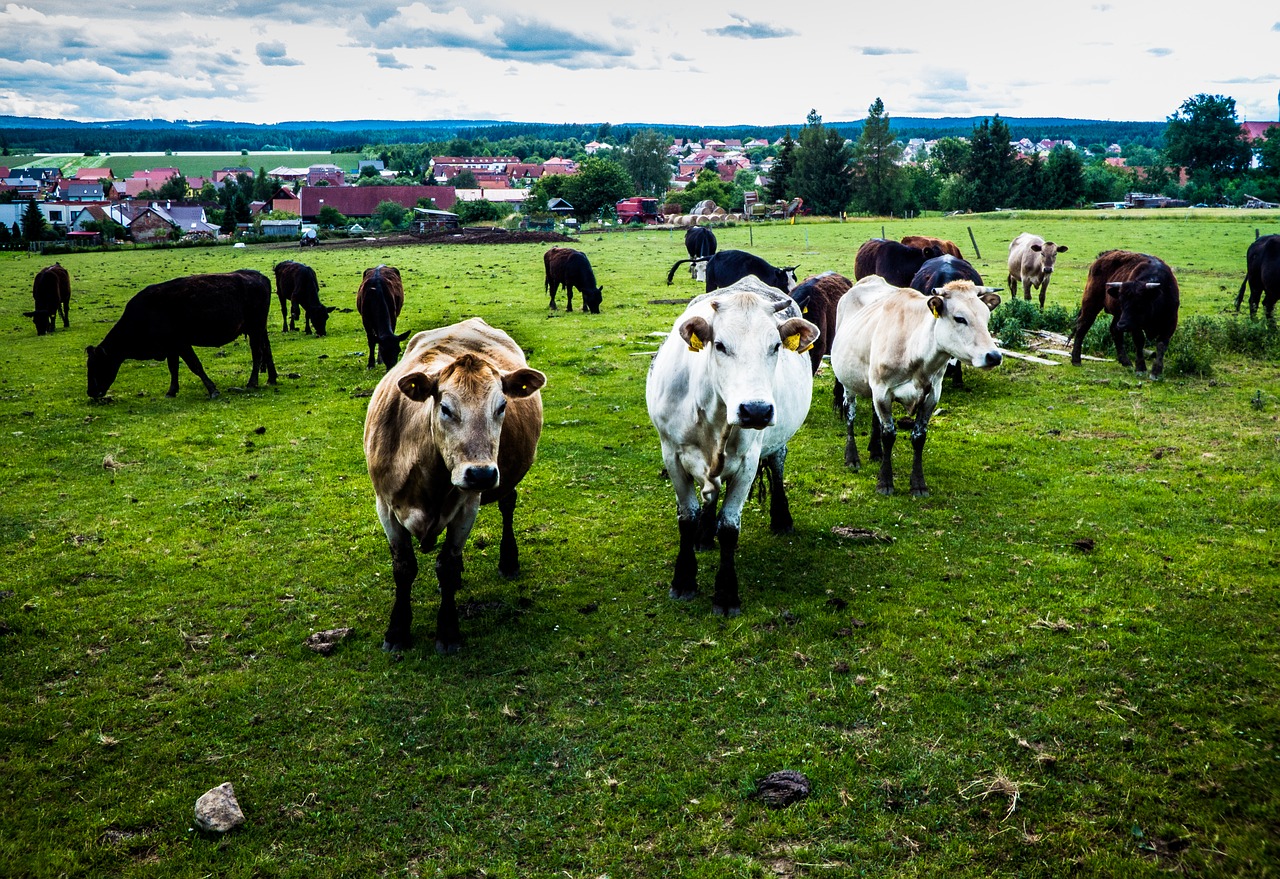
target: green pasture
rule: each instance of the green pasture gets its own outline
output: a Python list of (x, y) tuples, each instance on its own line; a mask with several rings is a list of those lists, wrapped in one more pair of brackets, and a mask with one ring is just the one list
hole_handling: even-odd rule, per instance
[[(601, 315), (547, 311), (540, 245), (198, 248), (61, 255), (73, 285), (70, 329), (38, 338), (29, 319), (31, 277), (54, 257), (0, 254), (0, 657), (0, 876), (837, 877), (1276, 876), (1280, 871), (1280, 420), (1277, 361), (1217, 351), (1210, 375), (1146, 381), (1111, 360), (1046, 366), (1010, 359), (993, 372), (967, 371), (968, 392), (945, 391), (924, 452), (930, 498), (876, 495), (874, 468), (847, 472), (828, 368), (815, 378), (812, 410), (786, 461), (795, 534), (772, 536), (763, 506), (747, 504), (739, 554), (743, 615), (726, 621), (709, 612), (716, 553), (700, 556), (701, 597), (687, 604), (666, 598), (677, 542), (674, 498), (643, 403), (648, 356), (671, 325), (697, 287), (682, 271), (666, 286), (666, 269), (685, 254), (680, 231), (582, 235), (605, 294)], [(465, 553), (461, 653), (436, 656), (433, 557), (424, 555), (416, 589), (415, 649), (391, 656), (379, 650), (391, 603), (391, 565), (364, 465), (361, 436), (367, 398), (382, 372), (370, 371), (353, 295), (362, 269), (382, 262), (400, 267), (407, 287), (400, 329), (418, 330), (477, 315), (509, 331), (548, 378), (539, 459), (521, 487), (516, 519), (523, 574), (509, 582), (496, 573), (500, 516), (484, 509)], [(854, 251), (868, 236), (925, 233), (954, 239), (992, 285), (1003, 286), (1008, 240), (1029, 230), (1066, 245), (1047, 298), (1074, 311), (1090, 260), (1109, 247), (1153, 252), (1174, 267), (1183, 291), (1183, 317), (1228, 321), (1251, 239), (1280, 229), (1276, 213), (1123, 211), (765, 225), (717, 229), (721, 248), (743, 248), (806, 273), (852, 270)], [(87, 399), (83, 348), (99, 342), (138, 288), (180, 274), (271, 266), (288, 257), (314, 265), (332, 314), (326, 339), (270, 328), (279, 385), (243, 391), (250, 365), (246, 342), (198, 351), (222, 395), (211, 401), (184, 366), (174, 400), (163, 363), (126, 362), (105, 405)], [(230, 780), (248, 821), (222, 838), (195, 831), (191, 808), (203, 792)], [(773, 810), (752, 796), (758, 778), (781, 768), (805, 772), (813, 791), (803, 803)], [(310, 633), (343, 626), (354, 631), (327, 657), (303, 646)], [(910, 448), (899, 442), (896, 469), (905, 487)]]
[(270, 169), (281, 166), (305, 168), (312, 164), (335, 164), (346, 170), (355, 169), (361, 156), (357, 153), (250, 151), (247, 156), (239, 153), (189, 153), (180, 151), (169, 154), (142, 154), (110, 153), (93, 156), (74, 154), (14, 157), (5, 160), (13, 163), (10, 167), (57, 165), (67, 177), (82, 167), (109, 167), (115, 179), (126, 179), (137, 171), (176, 166), (185, 177), (212, 177), (214, 171), (232, 167), (249, 167), (256, 173), (260, 167)]

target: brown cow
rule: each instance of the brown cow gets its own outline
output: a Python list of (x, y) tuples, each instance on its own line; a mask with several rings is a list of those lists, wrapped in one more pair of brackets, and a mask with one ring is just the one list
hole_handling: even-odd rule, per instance
[(602, 287), (598, 285), (588, 257), (580, 251), (561, 247), (553, 247), (544, 253), (545, 287), (550, 297), (549, 308), (556, 310), (556, 294), (561, 285), (565, 288), (566, 310), (572, 313), (572, 296), (575, 288), (581, 292), (583, 312), (599, 313), (602, 296)]
[(403, 284), (399, 271), (395, 267), (380, 265), (365, 270), (356, 295), (356, 309), (360, 313), (366, 333), (369, 355), (367, 368), (372, 369), (375, 362), (375, 349), (378, 357), (388, 371), (396, 363), (400, 355), (399, 344), (411, 334), (407, 331), (398, 335), (395, 332), (396, 323), (404, 303)]
[(1145, 254), (1115, 250), (1103, 252), (1090, 266), (1077, 323), (1073, 333), (1072, 363), (1080, 366), (1084, 337), (1101, 311), (1113, 316), (1110, 332), (1116, 348), (1118, 361), (1127, 368), (1131, 364), (1124, 345), (1125, 333), (1132, 334), (1135, 348), (1136, 372), (1145, 373), (1144, 347), (1148, 336), (1155, 340), (1155, 351), (1151, 371), (1151, 379), (1159, 379), (1163, 369), (1163, 357), (1177, 325), (1180, 296), (1178, 285), (1170, 267), (1159, 258)]
[(418, 570), (413, 540), (427, 550), (445, 533), (435, 566), (441, 594), (435, 646), (440, 653), (456, 652), (461, 644), (455, 599), (463, 568), (462, 552), (481, 505), (497, 501), (503, 522), (498, 568), (508, 578), (520, 571), (512, 520), (517, 498), (516, 487), (533, 464), (543, 419), (540, 392), (546, 375), (528, 367), (523, 352), (507, 334), (473, 317), (460, 323), (414, 335), (402, 360), (381, 379), (371, 398), (364, 430), (364, 447), (379, 517), (390, 546), (396, 593), (382, 649), (396, 652), (412, 644), (411, 588)]
[[(821, 274), (808, 277), (794, 288), (790, 295), (800, 306), (804, 317), (819, 328), (820, 333), (817, 340), (809, 350), (812, 372), (816, 375), (824, 355), (829, 355), (831, 341), (834, 337), (837, 310), (840, 299), (853, 285), (847, 277), (835, 272), (826, 272)], [(837, 411), (843, 411), (845, 390), (837, 378), (833, 388), (833, 405)]]
[(936, 255), (950, 255), (963, 260), (963, 255), (956, 244), (949, 240), (930, 236), (908, 235), (900, 239), (900, 243), (923, 250), (930, 246), (936, 251)]
[(1025, 301), (1030, 301), (1032, 287), (1039, 290), (1039, 304), (1042, 311), (1045, 305), (1047, 288), (1054, 269), (1057, 254), (1067, 252), (1067, 245), (1057, 245), (1031, 233), (1022, 233), (1009, 244), (1008, 271), (1007, 283), (1011, 297), (1015, 298), (1021, 283)]
[(69, 308), (70, 290), (69, 273), (58, 263), (40, 269), (34, 278), (33, 287), (34, 311), (24, 312), (23, 316), (32, 318), (39, 336), (54, 332), (57, 315), (61, 315), (64, 328), (69, 327)]
[(274, 272), (276, 279), (276, 292), (280, 303), (284, 325), (282, 331), (296, 330), (296, 321), (301, 311), (305, 313), (304, 328), (306, 334), (311, 334), (314, 322), (316, 336), (325, 336), (328, 317), (337, 307), (326, 307), (320, 302), (318, 281), (313, 267), (287, 259), (275, 265)]
[(855, 257), (854, 275), (857, 280), (877, 274), (896, 287), (906, 287), (926, 260), (941, 255), (933, 245), (920, 248), (881, 238), (872, 238), (862, 244)]

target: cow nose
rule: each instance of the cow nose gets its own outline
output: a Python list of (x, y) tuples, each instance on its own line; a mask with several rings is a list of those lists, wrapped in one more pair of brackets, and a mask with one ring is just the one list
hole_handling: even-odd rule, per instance
[(742, 427), (760, 429), (768, 426), (772, 423), (774, 414), (774, 407), (772, 403), (761, 401), (753, 401), (740, 404), (738, 408), (738, 417), (739, 423)]
[(983, 368), (991, 368), (1000, 365), (1003, 359), (1002, 354), (998, 351), (989, 351), (985, 357)]
[(498, 485), (499, 473), (498, 468), (493, 465), (472, 465), (467, 467), (464, 473), (464, 480), (468, 489), (481, 491), (490, 489)]

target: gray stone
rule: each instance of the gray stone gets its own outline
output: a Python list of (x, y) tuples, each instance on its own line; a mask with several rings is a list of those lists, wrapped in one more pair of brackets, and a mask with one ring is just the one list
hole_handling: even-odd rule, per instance
[(202, 830), (223, 833), (244, 822), (245, 818), (236, 798), (232, 784), (227, 782), (208, 791), (197, 800), (194, 813), (196, 823)]

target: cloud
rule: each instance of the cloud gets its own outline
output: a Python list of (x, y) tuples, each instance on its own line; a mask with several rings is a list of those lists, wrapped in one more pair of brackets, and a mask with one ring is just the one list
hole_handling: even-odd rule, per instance
[(372, 54), (378, 66), (384, 69), (408, 69), (410, 65), (400, 62), (392, 52), (375, 51)]
[(796, 32), (790, 29), (777, 27), (770, 25), (751, 21), (741, 16), (731, 14), (737, 23), (705, 31), (711, 35), (737, 39), (754, 40), (781, 38), (795, 36)]
[(1147, 50), (1148, 54), (1158, 57), (1165, 57), (1173, 54), (1175, 50), (1164, 47), (1155, 47)]
[(873, 47), (869, 46), (860, 48), (860, 54), (867, 56), (911, 55), (912, 54), (918, 54), (917, 50), (900, 48), (880, 47)]
[(256, 52), (261, 63), (267, 66), (300, 66), (303, 62), (288, 57), (286, 47), (282, 42), (277, 41), (269, 43), (257, 43)]

